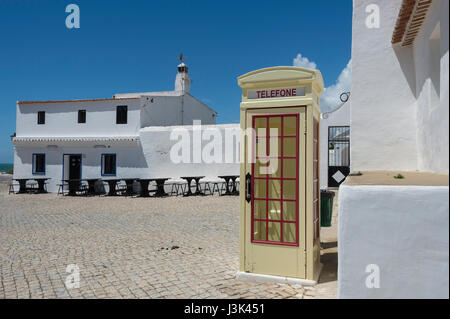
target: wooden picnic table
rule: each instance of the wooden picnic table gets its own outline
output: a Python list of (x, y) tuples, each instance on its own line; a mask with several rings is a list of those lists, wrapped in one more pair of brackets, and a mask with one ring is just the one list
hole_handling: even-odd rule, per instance
[[(182, 196), (189, 196), (204, 195), (204, 194), (200, 189), (199, 184), (199, 180), (205, 177), (206, 176), (184, 176), (186, 177), (181, 177), (181, 178), (186, 180), (188, 185), (187, 186), (187, 192)], [(196, 191), (193, 193), (191, 190), (191, 184), (192, 180), (194, 180), (196, 184)]]
[[(217, 177), (224, 179), (226, 184), (226, 190), (224, 194), (221, 195), (239, 195), (239, 192), (236, 187), (236, 179), (239, 178), (239, 175), (223, 175)], [(230, 192), (230, 186), (229, 188), (230, 181), (231, 180), (232, 185), (232, 189)]]

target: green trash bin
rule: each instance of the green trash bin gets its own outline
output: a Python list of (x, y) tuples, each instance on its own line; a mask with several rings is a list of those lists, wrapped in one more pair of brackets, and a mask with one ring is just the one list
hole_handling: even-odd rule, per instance
[(326, 190), (321, 190), (320, 195), (320, 203), (321, 207), (320, 211), (321, 217), (321, 224), (320, 222), (321, 227), (331, 227), (332, 216), (333, 208), (333, 201), (335, 194), (334, 192)]

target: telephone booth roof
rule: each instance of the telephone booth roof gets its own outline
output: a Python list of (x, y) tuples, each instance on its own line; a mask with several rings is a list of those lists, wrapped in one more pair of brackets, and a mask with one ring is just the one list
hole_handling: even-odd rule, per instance
[(257, 70), (250, 72), (238, 77), (238, 85), (242, 88), (249, 88), (270, 86), (270, 84), (295, 83), (301, 84), (302, 83), (311, 83), (318, 94), (323, 93), (324, 85), (322, 75), (319, 70), (289, 66), (280, 66), (276, 67), (270, 67)]

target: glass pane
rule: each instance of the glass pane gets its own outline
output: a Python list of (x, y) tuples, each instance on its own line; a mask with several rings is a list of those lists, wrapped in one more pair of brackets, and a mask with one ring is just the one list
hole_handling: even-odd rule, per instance
[(256, 159), (254, 166), (254, 171), (255, 177), (267, 177), (268, 175), (268, 173), (267, 175), (269, 167), (268, 160), (266, 159)]
[(267, 197), (266, 184), (266, 180), (254, 180), (254, 197), (259, 198), (265, 198)]
[(281, 230), (280, 223), (278, 222), (269, 222), (268, 236), (268, 240), (271, 241), (281, 241), (281, 235), (280, 228)]
[(254, 222), (254, 240), (266, 240), (266, 222), (262, 222), (256, 221), (258, 222)]
[(269, 132), (270, 136), (280, 136), (281, 134), (281, 117), (270, 117), (269, 120)]
[(282, 156), (281, 155), (281, 138), (270, 138), (269, 141), (269, 156), (274, 157)]
[(280, 220), (281, 218), (281, 202), (279, 201), (268, 201), (268, 207), (269, 219), (276, 220)]
[(296, 122), (297, 120), (295, 116), (287, 116), (289, 117), (284, 117), (284, 130), (283, 135), (296, 135), (297, 131), (297, 124)]
[(269, 177), (280, 178), (281, 176), (281, 160), (277, 159), (270, 159), (269, 162), (269, 164), (267, 168), (267, 172)]
[[(267, 118), (261, 117), (255, 117), (254, 119), (255, 131), (257, 135), (261, 135), (259, 134), (262, 133), (264, 137), (266, 135), (266, 131), (265, 128), (267, 128)], [(264, 130), (257, 130), (260, 128), (264, 128)]]
[(281, 197), (281, 180), (269, 180), (268, 188), (269, 186), (268, 193), (268, 198), (273, 199), (280, 199)]
[(283, 141), (283, 156), (295, 157), (296, 155), (297, 138), (284, 138)]
[(284, 159), (283, 162), (283, 177), (288, 178), (296, 178), (297, 170), (297, 166), (296, 159)]
[(294, 202), (288, 202), (284, 201), (283, 204), (283, 220), (290, 221), (295, 221), (296, 219), (296, 203)]
[(257, 219), (266, 219), (266, 201), (264, 200), (255, 200), (254, 203), (254, 218)]
[(283, 199), (296, 199), (296, 181), (294, 180), (284, 180), (283, 183)]
[(295, 243), (296, 241), (296, 224), (292, 223), (283, 223), (283, 240), (284, 242)]
[(264, 156), (268, 156), (267, 151), (267, 138), (263, 138), (259, 137), (261, 138), (256, 138), (256, 144), (255, 142), (256, 147), (255, 148), (256, 154), (254, 154), (258, 157)]

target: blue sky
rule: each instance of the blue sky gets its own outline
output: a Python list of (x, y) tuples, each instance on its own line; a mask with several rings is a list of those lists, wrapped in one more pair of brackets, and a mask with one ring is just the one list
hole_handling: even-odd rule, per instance
[[(9, 136), (15, 132), (15, 105), (17, 100), (40, 100), (98, 98), (110, 97), (116, 93), (173, 90), (178, 55), (181, 51), (186, 56), (192, 80), (191, 94), (218, 111), (217, 123), (239, 123), (240, 92), (235, 79), (240, 75), (258, 68), (281, 65), (315, 66), (322, 71), (328, 94), (321, 103), (329, 107), (338, 102), (337, 94), (349, 84), (349, 62), (351, 54), (351, 28), (352, 0), (242, 1), (183, 1), (161, 0), (144, 1), (134, 0), (120, 1), (80, 0), (76, 1), (20, 0), (1, 0), (0, 8), (0, 163), (12, 162), (13, 151)], [(80, 9), (80, 29), (66, 29), (66, 6), (71, 3), (77, 4)]]

